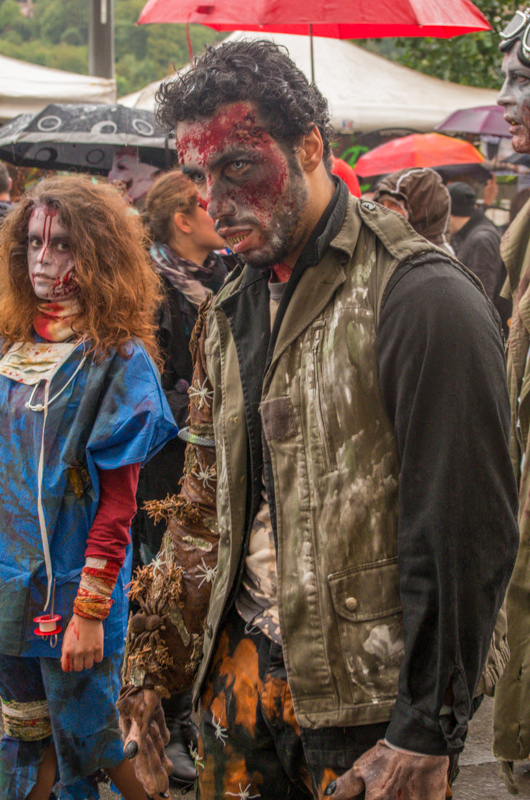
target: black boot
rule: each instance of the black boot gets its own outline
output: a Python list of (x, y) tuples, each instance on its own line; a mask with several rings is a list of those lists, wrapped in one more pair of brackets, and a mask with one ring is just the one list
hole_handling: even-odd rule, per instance
[(187, 691), (172, 696), (170, 699), (162, 701), (167, 726), (170, 733), (170, 741), (165, 750), (166, 754), (173, 764), (173, 772), (170, 776), (170, 780), (180, 785), (185, 784), (189, 785), (194, 783), (197, 777), (195, 765), (190, 753), (190, 746), (196, 751), (198, 743), (198, 728), (191, 719), (192, 704), (191, 691)]

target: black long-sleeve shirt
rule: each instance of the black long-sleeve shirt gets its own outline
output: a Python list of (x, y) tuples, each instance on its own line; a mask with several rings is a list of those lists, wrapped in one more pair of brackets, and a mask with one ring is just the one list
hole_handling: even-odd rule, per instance
[[(424, 753), (445, 754), (448, 743), (457, 748), (462, 746), (471, 702), (490, 641), (498, 607), (502, 599), (517, 548), (517, 491), (508, 453), (510, 408), (506, 383), (503, 347), (496, 311), (464, 272), (443, 260), (418, 267), (404, 265), (392, 278), (381, 313), (377, 339), (382, 396), (395, 431), (401, 463), (399, 491), (398, 547), (406, 656), (400, 675), (399, 696), (386, 737), (394, 744)], [(454, 691), (454, 714), (444, 719), (445, 735), (438, 716), (449, 686)]]

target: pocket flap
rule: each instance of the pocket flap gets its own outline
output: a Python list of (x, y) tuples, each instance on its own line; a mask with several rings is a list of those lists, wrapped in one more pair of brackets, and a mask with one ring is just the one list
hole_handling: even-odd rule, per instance
[(397, 557), (368, 564), (362, 565), (329, 575), (328, 580), (335, 610), (337, 614), (353, 622), (361, 622), (392, 615), (401, 612), (401, 604), (399, 588), (399, 575)]
[(259, 407), (264, 434), (267, 441), (279, 440), (296, 435), (297, 431), (296, 420), (291, 400), (288, 395), (268, 400), (262, 402)]

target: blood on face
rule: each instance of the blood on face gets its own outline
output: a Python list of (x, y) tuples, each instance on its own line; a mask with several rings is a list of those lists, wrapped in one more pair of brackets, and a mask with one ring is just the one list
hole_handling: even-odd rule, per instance
[(216, 228), (235, 252), (243, 254), (250, 266), (272, 265), (288, 252), (305, 204), (305, 184), (294, 153), (289, 153), (268, 132), (253, 104), (240, 102), (220, 107), (212, 118), (177, 124), (177, 144), (181, 166), (195, 183), (200, 203), (216, 221)]
[(74, 261), (70, 246), (69, 235), (69, 230), (62, 222), (57, 210), (49, 207), (38, 207), (33, 210), (28, 223), (28, 240), (27, 251), (28, 271), (35, 293), (40, 300), (55, 301), (71, 296), (76, 290), (74, 278)]

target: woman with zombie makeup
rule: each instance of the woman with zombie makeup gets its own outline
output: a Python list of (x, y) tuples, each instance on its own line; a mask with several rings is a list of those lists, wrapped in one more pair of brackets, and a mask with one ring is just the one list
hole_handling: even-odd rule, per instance
[[(213, 221), (198, 203), (194, 184), (179, 169), (162, 175), (147, 194), (146, 213), (149, 230), (153, 239), (150, 251), (154, 266), (161, 279), (165, 292), (165, 297), (159, 312), (157, 337), (164, 360), (162, 386), (178, 426), (182, 429), (186, 424), (189, 402), (188, 389), (192, 379), (193, 366), (189, 347), (191, 334), (198, 315), (198, 308), (211, 292), (217, 293), (227, 273), (225, 262), (213, 250), (225, 247), (225, 241), (215, 232)], [(140, 472), (137, 500), (139, 510), (133, 522), (132, 533), (138, 560), (147, 565), (154, 559), (160, 547), (165, 525), (157, 523), (142, 510), (144, 501), (161, 500), (174, 493), (183, 472), (185, 441), (177, 438), (170, 441)], [(173, 764), (173, 781), (186, 784), (195, 781), (196, 772), (188, 747), (196, 744), (196, 729), (191, 720), (191, 692), (184, 692), (164, 702), (165, 715), (171, 738), (166, 752)]]
[(140, 467), (178, 431), (159, 383), (154, 317), (160, 298), (159, 282), (145, 255), (141, 218), (131, 214), (114, 188), (74, 176), (44, 180), (23, 198), (4, 223), (0, 254), (1, 301), (0, 306), (0, 400), (3, 409), (0, 424), (0, 693), (5, 733), (0, 745), (0, 795), (15, 800), (48, 800), (52, 787), (60, 800), (98, 798), (95, 774), (103, 768), (126, 800), (145, 800), (145, 795), (123, 753), (116, 711), (127, 611), (126, 586), (130, 578), (130, 523), (136, 509), (135, 495)]

